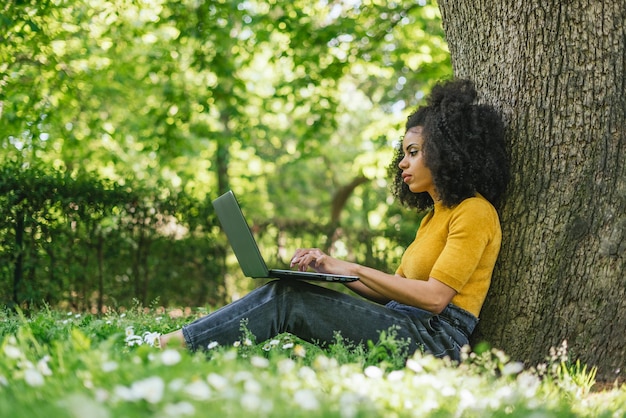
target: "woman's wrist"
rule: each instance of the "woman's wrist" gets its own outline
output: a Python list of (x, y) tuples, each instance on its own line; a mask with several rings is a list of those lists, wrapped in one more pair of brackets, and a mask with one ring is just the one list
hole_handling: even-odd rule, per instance
[(356, 276), (360, 278), (363, 276), (361, 276), (362, 272), (362, 266), (356, 263), (349, 263), (348, 274), (352, 276)]

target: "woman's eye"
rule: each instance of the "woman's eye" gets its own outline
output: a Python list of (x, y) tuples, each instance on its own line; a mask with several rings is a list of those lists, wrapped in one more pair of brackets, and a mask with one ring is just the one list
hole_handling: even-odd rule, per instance
[(411, 150), (409, 153), (409, 155), (413, 157), (417, 155), (419, 151), (420, 150)]

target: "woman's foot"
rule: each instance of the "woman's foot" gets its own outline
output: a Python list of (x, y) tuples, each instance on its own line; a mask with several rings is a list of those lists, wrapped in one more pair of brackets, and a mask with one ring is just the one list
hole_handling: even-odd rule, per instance
[(160, 336), (160, 340), (159, 345), (161, 349), (163, 349), (169, 346), (172, 348), (185, 348), (186, 344), (181, 329), (173, 332)]

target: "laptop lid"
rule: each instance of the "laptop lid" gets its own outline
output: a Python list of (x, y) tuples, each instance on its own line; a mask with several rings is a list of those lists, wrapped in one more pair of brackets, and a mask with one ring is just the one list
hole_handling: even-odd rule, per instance
[(213, 201), (213, 205), (221, 224), (243, 272), (247, 277), (258, 278), (268, 278), (269, 271), (237, 201), (232, 191), (229, 191), (224, 194)]
[(276, 278), (299, 279), (330, 282), (348, 282), (358, 280), (357, 276), (349, 276), (290, 270), (274, 269), (268, 269), (241, 209), (232, 191), (228, 191), (213, 201), (214, 208), (243, 272), (247, 277), (258, 278)]

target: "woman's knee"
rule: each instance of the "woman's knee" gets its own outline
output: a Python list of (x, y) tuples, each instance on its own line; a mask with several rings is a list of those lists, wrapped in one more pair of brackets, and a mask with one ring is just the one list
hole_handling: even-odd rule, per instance
[(299, 280), (292, 280), (278, 279), (267, 283), (265, 286), (275, 290), (275, 291), (279, 293), (284, 292), (296, 291), (300, 292), (306, 289), (311, 289), (312, 285), (306, 282)]

